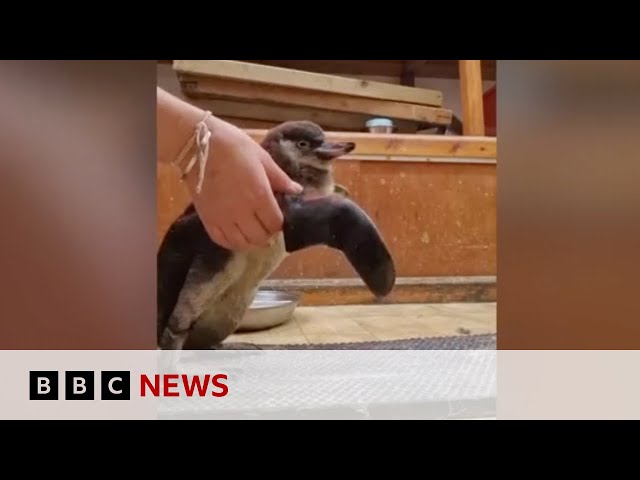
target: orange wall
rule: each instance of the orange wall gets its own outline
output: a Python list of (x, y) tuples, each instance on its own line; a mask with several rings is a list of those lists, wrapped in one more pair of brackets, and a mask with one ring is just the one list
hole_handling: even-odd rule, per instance
[[(396, 261), (399, 276), (437, 276), (496, 275), (496, 164), (444, 164), (417, 162), (338, 160), (336, 164), (335, 174), (337, 181), (349, 189), (353, 197), (377, 223)], [(347, 278), (356, 275), (340, 253), (320, 246), (287, 258), (271, 278)], [(158, 242), (172, 221), (186, 205), (189, 198), (170, 167), (160, 166), (158, 172)]]

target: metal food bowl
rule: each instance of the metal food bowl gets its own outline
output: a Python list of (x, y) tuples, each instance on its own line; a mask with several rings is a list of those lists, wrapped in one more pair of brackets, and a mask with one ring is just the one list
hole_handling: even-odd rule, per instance
[(260, 289), (256, 295), (252, 303), (241, 322), (237, 330), (238, 332), (247, 331), (252, 331), (268, 329), (285, 323), (291, 319), (294, 311), (300, 300), (300, 295), (294, 293), (272, 290)]

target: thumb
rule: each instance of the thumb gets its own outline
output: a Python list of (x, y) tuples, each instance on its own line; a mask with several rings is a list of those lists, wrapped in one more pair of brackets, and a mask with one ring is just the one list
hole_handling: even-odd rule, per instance
[(269, 155), (262, 158), (262, 163), (270, 183), (273, 190), (279, 192), (293, 194), (298, 194), (302, 192), (303, 188), (301, 185), (293, 181), (275, 162)]

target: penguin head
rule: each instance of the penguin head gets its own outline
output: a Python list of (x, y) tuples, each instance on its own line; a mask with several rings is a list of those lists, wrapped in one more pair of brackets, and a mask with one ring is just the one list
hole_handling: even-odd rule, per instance
[(261, 144), (271, 155), (279, 166), (289, 173), (301, 165), (305, 165), (320, 170), (328, 170), (333, 160), (354, 150), (356, 145), (352, 142), (330, 142), (326, 140), (324, 130), (318, 125), (309, 121), (288, 121), (270, 130)]

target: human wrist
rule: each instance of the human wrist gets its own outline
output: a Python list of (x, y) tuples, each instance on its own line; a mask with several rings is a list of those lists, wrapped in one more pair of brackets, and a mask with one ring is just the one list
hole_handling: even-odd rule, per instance
[(159, 88), (157, 88), (157, 152), (158, 162), (166, 164), (174, 163), (186, 145), (193, 137), (197, 124), (205, 118), (206, 112), (201, 109), (182, 100)]

